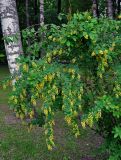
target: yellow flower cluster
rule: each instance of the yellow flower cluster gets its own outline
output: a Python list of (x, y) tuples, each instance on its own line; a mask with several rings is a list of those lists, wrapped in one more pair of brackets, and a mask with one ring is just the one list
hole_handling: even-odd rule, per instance
[(36, 106), (36, 100), (33, 98), (31, 98), (31, 102), (33, 106)]
[(117, 99), (118, 98), (121, 96), (121, 85), (120, 84), (116, 84), (113, 90)]
[(28, 72), (29, 68), (28, 64), (24, 64), (23, 66), (23, 70), (24, 72)]
[(32, 119), (34, 118), (34, 111), (33, 110), (29, 113), (30, 119)]
[(69, 126), (71, 123), (71, 117), (67, 116), (66, 115), (65, 120), (68, 124)]
[(99, 118), (101, 118), (101, 110), (97, 112), (95, 116), (95, 120), (96, 118), (97, 122)]

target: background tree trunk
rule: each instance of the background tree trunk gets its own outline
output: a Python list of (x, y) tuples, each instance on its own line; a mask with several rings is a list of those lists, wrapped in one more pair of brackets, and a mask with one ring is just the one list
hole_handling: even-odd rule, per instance
[(34, 19), (34, 23), (37, 24), (38, 24), (38, 20), (37, 17), (38, 13), (38, 9), (37, 0), (34, 0), (34, 15), (35, 15)]
[(29, 26), (29, 7), (28, 0), (26, 0), (26, 24), (28, 28)]
[(61, 13), (61, 0), (58, 0), (58, 7), (57, 5), (58, 9), (58, 14)]
[[(44, 0), (40, 0), (40, 26), (43, 26), (44, 24)], [(42, 47), (40, 57), (42, 58), (45, 54), (44, 49)], [(41, 41), (43, 41), (44, 37), (44, 31), (41, 35)]]
[(117, 7), (118, 5), (117, 9), (117, 13), (120, 14), (121, 9), (120, 6), (121, 0), (118, 0), (118, 2)]
[(20, 54), (22, 54), (23, 53), (21, 39), (20, 33), (19, 26), (18, 16), (16, 6), (16, 1), (14, 0), (0, 0), (0, 10), (1, 20), (2, 30), (4, 38), (6, 37), (13, 36), (17, 36), (17, 40), (13, 42), (9, 42), (7, 43), (5, 39), (4, 41), (5, 47), (8, 63), (9, 69), (11, 74), (14, 74), (18, 69), (18, 67), (16, 63), (16, 58), (18, 58)]
[(40, 25), (41, 27), (44, 23), (44, 0), (40, 0)]
[(113, 13), (113, 0), (107, 0), (107, 7), (108, 17), (111, 19), (113, 19), (114, 16), (113, 15), (114, 11)]
[(93, 17), (98, 18), (99, 17), (98, 4), (97, 0), (93, 0), (93, 4), (92, 8), (93, 12)]

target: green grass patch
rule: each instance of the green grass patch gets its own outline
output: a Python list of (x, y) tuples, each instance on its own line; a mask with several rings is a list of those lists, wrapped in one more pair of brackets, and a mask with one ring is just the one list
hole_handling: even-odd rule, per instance
[(8, 96), (10, 92), (10, 89), (8, 88), (5, 90), (3, 90), (1, 82), (9, 76), (9, 72), (8, 67), (4, 65), (0, 65), (0, 105), (5, 104), (9, 103), (8, 102)]

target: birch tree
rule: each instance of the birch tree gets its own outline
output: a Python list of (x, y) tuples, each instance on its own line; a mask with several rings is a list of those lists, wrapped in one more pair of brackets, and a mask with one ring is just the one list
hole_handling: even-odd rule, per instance
[(23, 53), (21, 39), (20, 33), (19, 26), (18, 16), (16, 6), (16, 1), (14, 0), (0, 0), (0, 13), (2, 29), (3, 34), (4, 38), (6, 37), (10, 37), (17, 36), (17, 40), (15, 41), (9, 42), (7, 43), (5, 39), (4, 41), (5, 47), (8, 63), (9, 69), (11, 74), (14, 74), (18, 69), (17, 63), (16, 62), (16, 58), (18, 58), (20, 54), (22, 54)]
[(40, 0), (40, 25), (41, 27), (44, 23), (44, 0)]
[(109, 18), (112, 19), (113, 19), (114, 16), (113, 15), (114, 11), (113, 13), (113, 0), (107, 0), (107, 13)]
[(98, 18), (99, 15), (98, 12), (99, 14), (98, 9), (98, 4), (97, 0), (93, 0), (93, 4), (92, 8), (93, 12), (93, 17)]

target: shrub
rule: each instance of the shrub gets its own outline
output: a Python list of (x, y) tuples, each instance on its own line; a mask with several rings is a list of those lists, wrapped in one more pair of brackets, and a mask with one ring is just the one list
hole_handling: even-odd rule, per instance
[[(32, 49), (34, 53), (37, 46), (38, 48), (37, 55), (41, 49), (44, 48), (45, 56), (39, 60), (34, 56), (21, 57), (19, 61), (19, 68), (20, 74), (13, 76), (16, 80), (10, 99), (10, 106), (15, 111), (17, 116), (24, 120), (28, 117), (32, 120), (28, 124), (31, 129), (34, 120), (34, 124), (38, 124), (39, 120), (43, 120), (41, 122), (44, 126), (48, 149), (51, 150), (54, 145), (53, 126), (55, 124), (54, 117), (55, 112), (59, 110), (63, 111), (66, 122), (72, 129), (76, 137), (80, 134), (79, 129), (79, 121), (84, 129), (87, 126), (93, 127), (94, 122), (96, 122), (98, 130), (106, 139), (108, 143), (108, 148), (111, 154), (110, 160), (113, 159), (120, 159), (120, 154), (117, 154), (121, 147), (121, 80), (121, 66), (120, 62), (121, 58), (120, 49), (121, 49), (120, 44), (121, 37), (120, 36), (121, 28), (120, 21), (104, 19), (94, 19), (87, 13), (82, 14), (78, 13), (73, 15), (72, 19), (68, 23), (61, 26), (51, 25), (47, 25), (38, 31), (38, 36), (42, 35), (41, 31), (44, 31), (44, 40), (40, 43), (35, 40), (33, 44), (36, 43), (36, 47)], [(36, 107), (39, 98), (41, 101), (38, 107)], [(41, 116), (42, 118), (37, 118)]]

